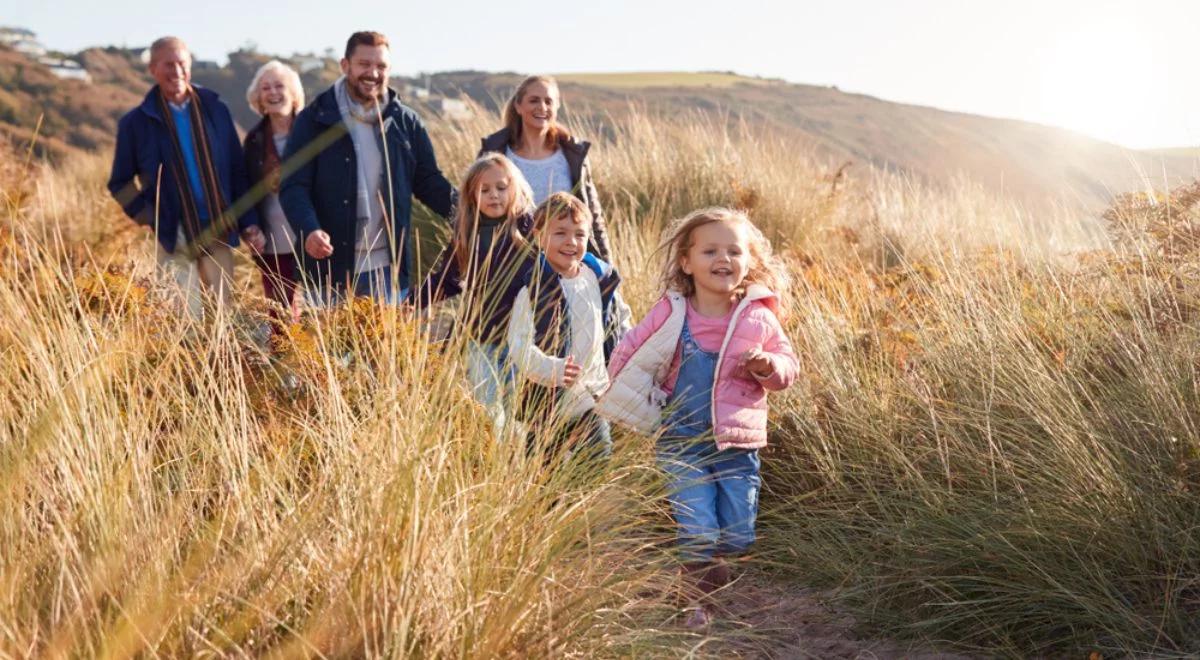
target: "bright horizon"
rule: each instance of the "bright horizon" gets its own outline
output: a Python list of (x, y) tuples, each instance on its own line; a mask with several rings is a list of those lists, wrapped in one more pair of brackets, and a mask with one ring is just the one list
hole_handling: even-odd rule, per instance
[(395, 73), (408, 75), (461, 69), (530, 72), (728, 71), (804, 84), (827, 85), (892, 101), (989, 116), (1019, 119), (1061, 127), (1131, 148), (1200, 147), (1200, 85), (1188, 84), (1193, 26), (1200, 25), (1200, 4), (1174, 0), (1148, 0), (1137, 4), (1102, 0), (1013, 1), (1004, 6), (979, 7), (951, 0), (915, 0), (905, 3), (851, 0), (839, 4), (800, 2), (782, 8), (764, 0), (744, 0), (735, 12), (713, 0), (649, 2), (613, 0), (604, 6), (552, 6), (521, 0), (504, 3), (442, 3), (405, 10), (395, 4), (371, 0), (353, 5), (354, 14), (310, 10), (278, 0), (250, 3), (214, 0), (196, 17), (188, 6), (130, 0), (110, 0), (100, 12), (93, 3), (70, 0), (39, 6), (27, 3), (5, 9), (3, 24), (31, 29), (48, 48), (72, 52), (93, 46), (143, 46), (162, 34), (176, 34), (189, 43), (197, 58), (224, 61), (226, 53), (251, 43), (268, 53), (341, 51), (346, 37), (357, 29), (377, 29), (391, 38)]

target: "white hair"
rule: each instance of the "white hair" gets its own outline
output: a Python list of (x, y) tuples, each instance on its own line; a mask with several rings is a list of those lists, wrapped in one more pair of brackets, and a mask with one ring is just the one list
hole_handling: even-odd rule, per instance
[(261, 80), (266, 73), (273, 71), (280, 75), (285, 85), (290, 87), (293, 99), (293, 113), (298, 113), (305, 105), (305, 95), (299, 75), (293, 68), (278, 60), (271, 60), (261, 66), (256, 72), (246, 92), (246, 99), (251, 109), (258, 114), (263, 115), (259, 101), (261, 93), (259, 87)]
[(188, 61), (192, 60), (190, 51), (186, 43), (180, 38), (173, 36), (166, 36), (157, 39), (152, 43), (149, 49), (149, 64), (153, 65), (160, 51), (170, 47), (180, 49), (187, 57)]

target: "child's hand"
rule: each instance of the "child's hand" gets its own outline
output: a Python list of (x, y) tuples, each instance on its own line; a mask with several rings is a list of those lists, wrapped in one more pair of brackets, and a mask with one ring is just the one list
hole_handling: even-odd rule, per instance
[(572, 356), (568, 355), (564, 364), (562, 381), (563, 387), (570, 387), (575, 383), (582, 371), (582, 366), (575, 362)]
[(739, 359), (736, 371), (737, 375), (744, 377), (768, 378), (774, 371), (774, 365), (766, 353), (764, 353), (759, 349), (755, 348), (744, 352)]

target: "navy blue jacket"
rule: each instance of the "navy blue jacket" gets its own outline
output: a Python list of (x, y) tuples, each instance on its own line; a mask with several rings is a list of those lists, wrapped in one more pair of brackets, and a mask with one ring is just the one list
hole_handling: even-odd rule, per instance
[[(357, 225), (357, 158), (353, 144), (338, 107), (333, 87), (321, 94), (298, 115), (291, 131), (284, 159), (280, 201), (289, 222), (297, 233), (299, 248), (297, 254), (310, 281), (321, 283), (328, 281), (339, 287), (354, 276), (355, 245)], [(381, 189), (387, 221), (391, 223), (394, 245), (399, 246), (398, 263), (392, 264), (400, 289), (409, 287), (412, 252), (410, 229), (413, 195), (442, 217), (450, 218), (456, 197), (455, 190), (439, 169), (428, 133), (419, 116), (410, 108), (400, 103), (394, 90), (388, 89), (388, 99), (383, 106), (385, 177), (390, 172), (390, 185)], [(328, 233), (334, 250), (330, 257), (318, 260), (308, 256), (303, 247), (308, 234), (319, 229)]]
[[(174, 179), (169, 162), (175, 150), (174, 139), (160, 112), (158, 87), (154, 87), (147, 94), (142, 103), (120, 119), (112, 168), (107, 187), (129, 217), (138, 223), (155, 228), (157, 240), (167, 252), (174, 252), (182, 215), (182, 204), (178, 192), (181, 188)], [(255, 201), (244, 198), (249, 188), (241, 144), (229, 110), (216, 93), (203, 87), (193, 86), (201, 101), (206, 131), (212, 143), (209, 147), (222, 195), (237, 215), (239, 231), (259, 223)], [(238, 244), (237, 231), (232, 231), (227, 240), (232, 247)], [(190, 190), (189, 182), (183, 182), (182, 190)], [(161, 175), (162, 185), (157, 185)]]
[[(412, 296), (418, 305), (426, 306), (467, 293), (470, 301), (461, 309), (474, 311), (475, 318), (458, 320), (468, 322), (465, 329), (470, 336), (483, 343), (496, 344), (504, 343), (515, 296), (528, 281), (528, 270), (537, 252), (533, 246), (515, 244), (509, 235), (496, 233), (490, 247), (491, 263), (484, 262), (489, 255), (484, 253), (478, 239), (475, 244), (474, 263), (481, 265), (473, 281), (466, 281), (454, 255), (452, 242), (445, 247), (420, 289)], [(515, 220), (516, 227), (523, 237), (529, 238), (533, 229), (533, 214), (527, 213)], [(495, 231), (500, 232), (501, 227), (497, 226)]]

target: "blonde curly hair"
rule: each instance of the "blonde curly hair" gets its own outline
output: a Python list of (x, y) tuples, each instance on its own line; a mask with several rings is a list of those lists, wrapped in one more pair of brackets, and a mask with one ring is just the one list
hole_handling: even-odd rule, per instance
[(720, 207), (711, 207), (694, 211), (683, 218), (672, 223), (666, 230), (657, 250), (665, 255), (664, 266), (660, 278), (660, 284), (663, 291), (672, 290), (677, 291), (688, 297), (695, 295), (696, 289), (692, 276), (683, 271), (681, 261), (693, 244), (693, 235), (696, 230), (708, 224), (721, 223), (742, 229), (746, 238), (751, 262), (747, 274), (738, 287), (737, 296), (744, 296), (747, 284), (759, 284), (771, 290), (779, 300), (778, 314), (782, 318), (787, 314), (790, 278), (782, 262), (774, 255), (770, 242), (743, 211)]

